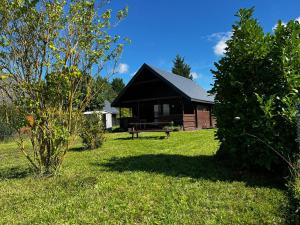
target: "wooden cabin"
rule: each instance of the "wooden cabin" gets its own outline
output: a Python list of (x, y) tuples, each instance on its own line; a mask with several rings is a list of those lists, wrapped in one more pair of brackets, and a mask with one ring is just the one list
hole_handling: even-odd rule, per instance
[(120, 128), (127, 129), (131, 123), (148, 123), (171, 122), (176, 126), (181, 126), (185, 130), (190, 130), (215, 127), (215, 121), (212, 114), (212, 110), (214, 103), (214, 97), (208, 94), (206, 91), (191, 80), (172, 73), (166, 72), (146, 64), (143, 64), (142, 66), (113, 102), (111, 106), (122, 108), (129, 108), (131, 112), (131, 117), (123, 117), (120, 112)]

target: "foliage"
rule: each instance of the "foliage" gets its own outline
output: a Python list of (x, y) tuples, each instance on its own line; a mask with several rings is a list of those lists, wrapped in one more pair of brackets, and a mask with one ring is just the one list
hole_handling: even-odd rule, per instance
[(81, 129), (80, 136), (82, 140), (85, 149), (89, 149), (90, 150), (98, 148), (103, 144), (104, 140), (104, 128), (102, 122), (102, 115), (100, 114), (94, 113), (96, 114), (87, 115), (85, 116)]
[[(91, 78), (93, 79), (92, 83), (92, 87), (94, 94), (90, 102), (87, 106), (85, 110), (94, 111), (100, 110), (102, 109), (104, 105), (104, 101), (107, 100), (111, 103), (116, 96), (116, 94), (112, 87), (107, 78), (99, 77), (95, 78), (97, 79)], [(83, 95), (86, 96), (86, 94)]]
[(288, 189), (290, 197), (290, 212), (289, 214), (291, 215), (289, 219), (289, 223), (292, 224), (299, 224), (300, 222), (300, 177), (299, 166), (298, 169), (297, 173), (289, 183), (288, 185)]
[(170, 125), (166, 126), (163, 127), (164, 130), (177, 131), (182, 131), (183, 130), (181, 126), (175, 126), (173, 120)]
[(173, 60), (173, 64), (172, 73), (185, 77), (190, 79), (194, 79), (193, 78), (191, 74), (191, 67), (187, 64), (185, 63), (184, 58), (179, 55), (176, 55), (175, 59)]
[(10, 123), (10, 120), (12, 116), (16, 116), (16, 114), (13, 115), (12, 109), (11, 111), (6, 105), (2, 105), (1, 107), (0, 105), (0, 141), (2, 141), (11, 137), (15, 134), (15, 131), (13, 127)]
[(116, 92), (117, 96), (125, 86), (125, 85), (122, 78), (114, 78), (111, 83), (112, 87), (112, 89)]
[(213, 157), (218, 147), (218, 141), (214, 140), (214, 130), (202, 130), (190, 132), (174, 132), (169, 139), (160, 139), (161, 133), (142, 133), (139, 139), (131, 140), (128, 133), (108, 133), (106, 141), (98, 151), (81, 151), (80, 145), (75, 145), (67, 155), (61, 175), (53, 178), (35, 180), (28, 174), (26, 161), (20, 156), (13, 143), (0, 144), (0, 209), (0, 224), (50, 224), (54, 221), (58, 224), (98, 224), (100, 220), (108, 224), (280, 224), (285, 224), (288, 199), (286, 190), (276, 187), (277, 183), (270, 177), (256, 176), (238, 171), (223, 165)]
[(0, 128), (1, 126), (0, 133), (0, 141), (3, 141), (10, 138), (11, 137), (12, 137), (15, 132), (15, 130), (10, 125), (10, 124), (0, 119)]
[[(291, 208), (290, 210), (292, 215), (291, 220), (291, 224), (299, 224), (300, 222), (300, 160), (294, 164), (294, 171), (293, 176), (290, 181), (288, 186), (290, 194), (291, 202)], [(297, 122), (297, 143), (298, 141), (299, 155), (300, 153), (300, 104), (298, 104), (296, 108), (297, 108), (297, 118), (296, 116)]]
[[(60, 168), (73, 137), (78, 131), (78, 120), (81, 114), (95, 94), (90, 76), (98, 77), (104, 65), (115, 65), (123, 49), (123, 42), (119, 36), (111, 36), (108, 31), (115, 25), (110, 22), (117, 23), (127, 15), (127, 8), (120, 10), (114, 19), (111, 9), (101, 8), (107, 4), (98, 4), (93, 0), (89, 1), (79, 0), (70, 1), (58, 0), (47, 0), (43, 1), (33, 0), (3, 0), (0, 6), (0, 73), (6, 74), (11, 78), (11, 82), (2, 83), (0, 87), (15, 106), (23, 119), (15, 125), (16, 131), (25, 126), (30, 128), (31, 148), (25, 145), (24, 139), (20, 138), (19, 148), (30, 162), (34, 170), (40, 174), (55, 174)], [(82, 99), (82, 86), (85, 86), (85, 95)]]
[(265, 34), (257, 20), (252, 17), (254, 9), (241, 9), (237, 15), (240, 19), (232, 26), (232, 37), (227, 42), (227, 47), (224, 57), (215, 65), (216, 69), (212, 71), (215, 76), (215, 81), (211, 93), (215, 94), (215, 106), (214, 110), (218, 127), (217, 136), (221, 143), (218, 155), (229, 159), (234, 163), (243, 167), (252, 168), (263, 168), (280, 172), (285, 172), (289, 169), (288, 162), (295, 162), (297, 150), (295, 141), (296, 136), (295, 107), (298, 98), (299, 82), (292, 78), (299, 78), (300, 64), (300, 47), (299, 43), (300, 24), (296, 21), (291, 21), (285, 26), (280, 22), (273, 34)]

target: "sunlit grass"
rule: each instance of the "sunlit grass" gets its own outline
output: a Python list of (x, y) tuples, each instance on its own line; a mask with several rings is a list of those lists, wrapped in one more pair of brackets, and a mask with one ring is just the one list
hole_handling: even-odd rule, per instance
[(28, 169), (28, 163), (21, 154), (17, 151), (14, 143), (0, 144), (0, 224), (7, 224), (280, 224), (284, 223), (288, 201), (286, 191), (275, 184), (269, 179), (239, 172), (229, 168), (216, 160), (213, 156), (218, 147), (218, 142), (214, 138), (214, 130), (203, 130), (191, 132), (174, 132), (168, 140), (164, 138), (162, 133), (142, 133), (140, 139), (131, 140), (129, 134), (125, 133), (107, 134), (107, 140), (101, 148), (93, 151), (83, 151), (78, 147), (69, 152), (60, 176), (53, 178), (35, 178)]

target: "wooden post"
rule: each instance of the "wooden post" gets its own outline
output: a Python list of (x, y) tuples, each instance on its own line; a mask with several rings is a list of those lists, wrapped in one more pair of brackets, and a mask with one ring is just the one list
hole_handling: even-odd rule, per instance
[[(138, 123), (140, 123), (140, 102), (138, 100)], [(138, 128), (141, 129), (141, 127)]]
[(182, 106), (182, 120), (183, 130), (185, 130), (185, 129), (184, 126), (185, 128), (184, 123), (184, 104), (183, 100), (181, 100)]
[(122, 111), (120, 106), (119, 109), (119, 126), (122, 130), (122, 121), (121, 123)]
[(198, 107), (196, 104), (194, 107), (195, 121), (195, 125), (197, 129), (198, 127), (198, 114), (197, 116), (198, 112)]

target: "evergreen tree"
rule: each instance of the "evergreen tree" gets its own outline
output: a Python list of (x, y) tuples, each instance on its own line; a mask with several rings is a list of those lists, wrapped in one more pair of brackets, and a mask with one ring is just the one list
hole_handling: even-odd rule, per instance
[(111, 83), (112, 89), (116, 92), (117, 96), (125, 86), (125, 85), (122, 78), (114, 78)]
[(174, 64), (172, 69), (172, 73), (185, 77), (192, 80), (193, 79), (191, 75), (191, 67), (187, 64), (185, 63), (184, 58), (179, 55), (177, 55), (173, 61), (173, 65)]

